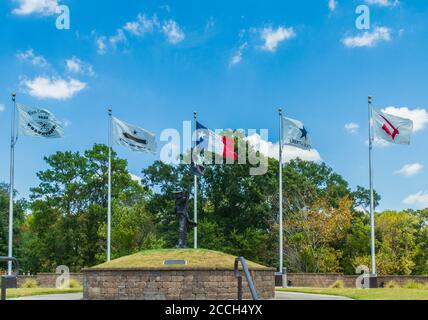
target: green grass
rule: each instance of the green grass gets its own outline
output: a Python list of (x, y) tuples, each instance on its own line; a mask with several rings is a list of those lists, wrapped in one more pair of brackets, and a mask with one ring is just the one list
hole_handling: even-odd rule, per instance
[[(130, 269), (134, 268), (161, 269), (172, 269), (176, 270), (187, 269), (204, 269), (208, 268), (215, 269), (228, 269), (233, 270), (236, 257), (231, 255), (215, 251), (199, 249), (163, 249), (161, 250), (150, 250), (144, 251), (128, 256), (122, 257), (118, 259), (96, 266), (90, 269)], [(188, 260), (188, 265), (177, 265), (167, 266), (163, 264), (164, 260)], [(249, 269), (264, 269), (267, 267), (248, 261), (247, 262)]]
[(82, 288), (70, 289), (66, 289), (44, 288), (20, 288), (18, 289), (7, 289), (7, 299), (33, 296), (39, 295), (60, 294), (75, 293), (82, 292)]
[(374, 289), (356, 289), (344, 288), (338, 289), (328, 288), (287, 288), (283, 289), (278, 289), (278, 291), (295, 292), (305, 293), (312, 294), (321, 294), (341, 296), (348, 297), (357, 300), (428, 300), (428, 290), (424, 289), (408, 289), (398, 288), (388, 289), (384, 288)]

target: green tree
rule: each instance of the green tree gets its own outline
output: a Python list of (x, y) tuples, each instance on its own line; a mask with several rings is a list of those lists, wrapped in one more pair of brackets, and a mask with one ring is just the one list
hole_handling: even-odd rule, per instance
[[(77, 152), (58, 152), (45, 158), (49, 168), (37, 174), (41, 184), (31, 190), (31, 216), (28, 220), (28, 238), (26, 252), (30, 255), (28, 259), (33, 261), (31, 267), (40, 271), (52, 271), (57, 265), (64, 264), (69, 266), (71, 270), (77, 271), (84, 267), (100, 263), (105, 256), (106, 246), (106, 235), (99, 232), (106, 222), (108, 166), (108, 148), (104, 145), (94, 145), (92, 149), (85, 151), (83, 155)], [(139, 183), (132, 180), (130, 175), (126, 168), (127, 164), (125, 160), (117, 158), (116, 153), (112, 153), (112, 195), (114, 199), (120, 199), (118, 206), (133, 206), (143, 203), (146, 195)], [(34, 256), (39, 257), (38, 262), (34, 263)], [(134, 250), (130, 247), (129, 252)]]
[[(385, 211), (380, 214), (376, 215), (376, 267), (379, 274), (386, 275), (410, 275), (415, 267), (416, 245), (418, 230), (418, 218), (414, 213), (405, 211), (400, 212), (392, 211)], [(370, 256), (366, 255), (356, 258), (354, 264), (355, 266), (363, 264), (369, 266), (370, 264)]]
[[(8, 246), (9, 224), (9, 185), (0, 182), (0, 256), (8, 256)], [(19, 258), (22, 256), (21, 247), (23, 235), (21, 231), (25, 220), (25, 211), (27, 207), (27, 202), (22, 199), (21, 199), (14, 200), (14, 210), (13, 233), (13, 255)], [(19, 195), (15, 190), (14, 197), (15, 199)], [(0, 268), (6, 267), (3, 264)]]

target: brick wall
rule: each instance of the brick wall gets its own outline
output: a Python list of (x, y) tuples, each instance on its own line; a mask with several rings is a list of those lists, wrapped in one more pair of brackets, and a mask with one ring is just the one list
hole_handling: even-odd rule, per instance
[[(21, 287), (24, 282), (29, 279), (33, 279), (37, 281), (39, 287), (44, 288), (55, 288), (56, 286), (56, 280), (58, 276), (61, 276), (59, 274), (51, 273), (40, 273), (34, 276), (29, 276), (21, 275), (23, 276), (18, 276), (17, 283), (18, 281), (18, 287)], [(82, 285), (83, 285), (83, 274), (79, 273), (70, 273), (70, 280), (73, 279), (77, 281)]]
[[(119, 300), (123, 299), (132, 300), (237, 300), (237, 281), (232, 270), (146, 270), (142, 269), (128, 270), (98, 270), (88, 269), (83, 271), (84, 275), (84, 299), (91, 300)], [(251, 271), (257, 292), (262, 299), (270, 299), (274, 298), (274, 269), (270, 270), (257, 270)], [(245, 277), (243, 281), (244, 299), (252, 299)]]
[(36, 280), (37, 282), (37, 277), (35, 276), (27, 276), (21, 275), (23, 276), (18, 276), (17, 279), (17, 283), (18, 287), (20, 287), (28, 280)]
[[(341, 274), (326, 274), (292, 273), (287, 275), (287, 281), (290, 286), (297, 287), (315, 287), (326, 288), (332, 285), (338, 280), (343, 280), (345, 287), (355, 288), (356, 286), (357, 275), (353, 276), (348, 276)], [(428, 276), (399, 276), (394, 275), (390, 276), (378, 276), (378, 285), (381, 286), (385, 285), (391, 281), (395, 281), (398, 285), (403, 286), (410, 281), (414, 281), (418, 283), (428, 284)]]

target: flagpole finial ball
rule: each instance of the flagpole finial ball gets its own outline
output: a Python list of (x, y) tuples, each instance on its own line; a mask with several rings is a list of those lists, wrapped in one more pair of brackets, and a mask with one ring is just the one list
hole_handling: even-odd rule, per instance
[(368, 96), (368, 100), (371, 101), (372, 100), (372, 96)]
[(12, 97), (16, 97), (16, 93), (14, 91), (12, 94)]

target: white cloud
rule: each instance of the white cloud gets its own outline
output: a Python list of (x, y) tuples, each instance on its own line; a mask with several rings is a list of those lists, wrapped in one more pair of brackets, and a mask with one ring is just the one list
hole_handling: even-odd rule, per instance
[(342, 40), (342, 43), (346, 46), (351, 48), (358, 47), (374, 47), (378, 43), (382, 41), (390, 41), (392, 30), (386, 27), (377, 27), (372, 31), (366, 31), (357, 36), (351, 37), (347, 37)]
[(116, 48), (117, 46), (117, 44), (126, 42), (127, 40), (127, 39), (123, 30), (122, 29), (118, 29), (115, 35), (110, 37), (109, 40), (109, 42), (113, 48)]
[(345, 128), (346, 131), (350, 134), (354, 134), (358, 132), (360, 127), (360, 125), (356, 123), (352, 122), (345, 124), (344, 128)]
[(413, 206), (419, 209), (424, 209), (428, 207), (428, 192), (426, 191), (421, 191), (415, 194), (411, 195), (410, 195), (403, 200), (403, 202), (404, 204)]
[(33, 65), (41, 67), (45, 67), (49, 65), (47, 61), (43, 56), (35, 55), (33, 48), (28, 50), (23, 52), (17, 52), (16, 56), (19, 60), (31, 63)]
[(138, 182), (140, 185), (141, 183), (142, 178), (140, 176), (130, 173), (130, 176), (132, 180)]
[[(322, 160), (321, 156), (317, 150), (313, 149), (309, 151), (308, 150), (304, 150), (290, 146), (283, 146), (283, 161), (288, 162), (294, 159), (298, 158), (302, 160), (317, 162)], [(245, 139), (257, 150), (268, 150), (268, 156), (279, 160), (279, 143), (273, 143), (262, 139), (259, 134), (253, 134)]]
[(43, 99), (47, 99), (48, 98), (52, 99), (63, 100), (71, 98), (76, 94), (82, 90), (86, 88), (87, 84), (75, 79), (71, 78), (67, 80), (60, 78), (51, 78), (40, 76), (30, 80), (25, 80), (21, 83), (31, 96)]
[(413, 110), (406, 107), (402, 107), (400, 108), (391, 106), (382, 110), (383, 112), (400, 117), (409, 119), (413, 121), (414, 127), (414, 132), (416, 132), (424, 129), (428, 123), (428, 112), (424, 109), (413, 109)]
[(293, 27), (287, 28), (281, 26), (275, 29), (271, 27), (266, 27), (261, 30), (261, 37), (264, 42), (262, 49), (266, 51), (275, 52), (279, 44), (284, 41), (292, 38), (296, 36)]
[(243, 53), (246, 48), (247, 48), (248, 44), (246, 41), (245, 43), (243, 43), (233, 55), (231, 58), (230, 63), (230, 65), (234, 65), (239, 64), (242, 60)]
[(147, 33), (151, 33), (155, 31), (155, 29), (159, 28), (160, 24), (156, 15), (155, 14), (152, 18), (148, 18), (145, 14), (138, 14), (137, 19), (136, 21), (127, 22), (123, 28), (125, 30), (132, 34), (137, 36), (141, 36)]
[(0, 104), (0, 112), (4, 112), (5, 110), (5, 105), (4, 104)]
[(66, 61), (66, 65), (67, 71), (71, 73), (82, 74), (93, 76), (94, 74), (93, 68), (91, 64), (86, 63), (74, 56), (73, 57), (67, 60)]
[(46, 16), (52, 15), (56, 13), (56, 10), (60, 4), (58, 0), (15, 0), (18, 4), (17, 8), (13, 9), (12, 13), (16, 15), (23, 15), (38, 14)]
[(182, 42), (185, 38), (185, 33), (176, 21), (170, 19), (160, 22), (156, 14), (151, 17), (140, 13), (135, 21), (129, 21), (122, 27), (118, 29), (115, 35), (109, 37), (101, 36), (96, 36), (95, 30), (91, 33), (97, 37), (95, 41), (97, 48), (97, 52), (100, 54), (105, 54), (109, 47), (115, 49), (119, 43), (124, 43), (128, 41), (128, 35), (141, 37), (147, 34), (153, 34), (155, 33), (164, 35), (169, 43), (174, 44)]
[(95, 42), (97, 49), (98, 54), (105, 54), (107, 50), (106, 40), (107, 40), (105, 36), (100, 36), (102, 37), (97, 37), (95, 40)]
[(338, 2), (335, 0), (329, 0), (328, 5), (329, 9), (331, 12), (335, 11), (338, 5)]
[(166, 37), (168, 41), (172, 44), (176, 44), (184, 40), (185, 39), (185, 35), (184, 33), (178, 24), (173, 20), (170, 20), (165, 22), (162, 26), (162, 31)]
[(414, 176), (422, 172), (422, 171), (424, 167), (423, 165), (418, 163), (413, 163), (415, 164), (408, 164), (404, 165), (401, 169), (394, 172), (396, 174), (398, 174), (403, 175), (407, 177)]
[(399, 0), (365, 0), (366, 3), (370, 5), (376, 5), (384, 7), (395, 6), (399, 5)]

